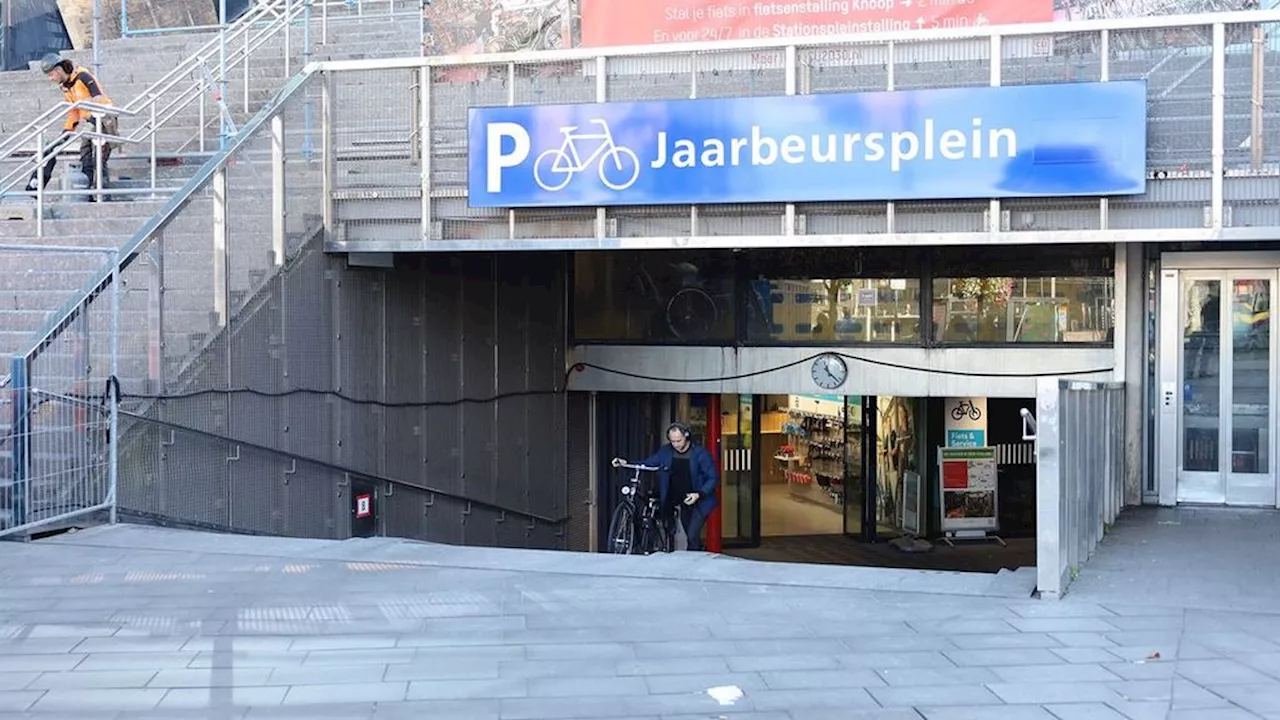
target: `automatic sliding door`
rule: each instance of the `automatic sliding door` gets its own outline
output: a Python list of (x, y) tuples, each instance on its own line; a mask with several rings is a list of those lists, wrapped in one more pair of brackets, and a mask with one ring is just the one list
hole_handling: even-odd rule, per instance
[(1203, 274), (1184, 272), (1181, 278), (1180, 300), (1182, 337), (1181, 385), (1182, 389), (1181, 432), (1181, 457), (1177, 496), (1179, 502), (1220, 504), (1226, 501), (1221, 464), (1222, 406), (1222, 281), (1219, 273)]
[(1229, 396), (1225, 423), (1228, 434), (1226, 447), (1230, 447), (1230, 462), (1226, 467), (1225, 502), (1231, 505), (1257, 505), (1274, 506), (1276, 501), (1274, 461), (1271, 457), (1275, 385), (1273, 376), (1276, 356), (1270, 336), (1270, 309), (1274, 290), (1273, 273), (1233, 272), (1228, 275), (1227, 284), (1230, 289), (1229, 325), (1230, 341), (1225, 348), (1224, 388)]
[(1270, 337), (1270, 309), (1275, 293), (1275, 273), (1268, 271), (1181, 271), (1179, 298), (1181, 352), (1179, 373), (1181, 395), (1177, 500), (1181, 503), (1276, 506), (1275, 462), (1271, 455), (1275, 434), (1275, 370), (1278, 354)]

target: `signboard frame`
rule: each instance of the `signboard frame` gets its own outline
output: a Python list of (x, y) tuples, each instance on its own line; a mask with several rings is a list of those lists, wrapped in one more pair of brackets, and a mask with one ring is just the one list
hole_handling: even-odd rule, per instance
[[(1006, 545), (998, 535), (999, 525), (998, 454), (996, 447), (981, 447), (939, 447), (937, 457), (939, 476), (938, 489), (939, 511), (939, 526), (947, 543), (951, 544), (953, 540), (991, 540)], [(959, 517), (949, 517), (948, 502), (952, 504), (963, 503), (966, 515)], [(967, 515), (971, 505), (989, 510), (981, 514)], [(987, 497), (968, 497), (980, 495)]]
[(1142, 80), (1130, 80), (775, 96), (482, 107), (468, 109), (468, 206), (473, 208), (572, 207), (788, 202), (929, 200), (1136, 195), (1146, 191), (1147, 87)]

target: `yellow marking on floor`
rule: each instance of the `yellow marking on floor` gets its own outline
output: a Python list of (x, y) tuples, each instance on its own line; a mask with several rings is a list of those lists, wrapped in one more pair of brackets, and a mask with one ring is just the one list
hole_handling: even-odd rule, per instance
[(287, 574), (304, 574), (311, 571), (314, 567), (313, 565), (299, 564), (284, 565), (283, 572)]
[(197, 574), (177, 572), (137, 571), (132, 571), (125, 575), (125, 582), (155, 582), (204, 579), (206, 576), (202, 574)]
[(105, 574), (97, 572), (88, 572), (71, 578), (70, 583), (78, 585), (102, 583), (105, 579)]
[(409, 566), (391, 563), (367, 562), (349, 562), (344, 564), (348, 571), (355, 572), (380, 572), (407, 569)]

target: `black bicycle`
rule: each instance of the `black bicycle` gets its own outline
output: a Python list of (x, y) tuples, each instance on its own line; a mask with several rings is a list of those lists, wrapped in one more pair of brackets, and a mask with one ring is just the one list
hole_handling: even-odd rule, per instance
[(609, 551), (614, 554), (649, 554), (671, 551), (670, 538), (661, 510), (661, 504), (656, 483), (643, 481), (642, 473), (658, 472), (661, 468), (623, 462), (615, 467), (634, 470), (632, 477), (624, 483), (621, 489), (622, 498), (612, 517), (607, 540)]

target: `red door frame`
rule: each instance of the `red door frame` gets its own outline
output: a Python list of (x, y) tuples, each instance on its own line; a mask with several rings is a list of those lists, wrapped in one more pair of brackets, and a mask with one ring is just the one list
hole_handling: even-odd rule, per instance
[[(721, 409), (721, 396), (717, 394), (709, 394), (707, 400), (707, 448), (712, 453), (719, 477), (724, 475), (721, 461), (722, 422)], [(719, 554), (722, 550), (722, 528), (721, 505), (719, 501), (707, 520), (706, 549), (710, 552)], [(721, 501), (721, 482), (717, 482), (715, 491), (717, 499)]]

